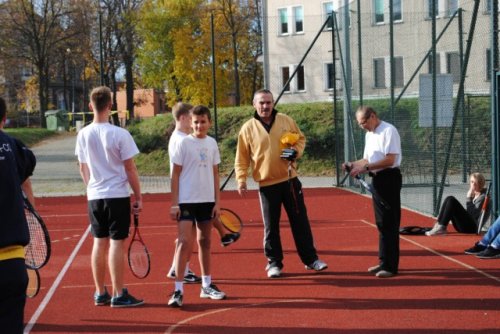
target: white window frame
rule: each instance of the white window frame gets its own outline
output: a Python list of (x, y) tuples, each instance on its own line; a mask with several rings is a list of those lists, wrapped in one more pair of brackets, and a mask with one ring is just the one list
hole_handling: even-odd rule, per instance
[[(305, 17), (304, 12), (304, 6), (300, 5), (294, 5), (296, 6), (283, 7), (277, 8), (278, 16), (278, 36), (288, 36), (294, 34), (298, 35), (299, 34), (304, 34)], [(300, 17), (302, 26), (300, 30), (296, 28), (299, 22), (296, 16), (297, 12), (300, 8), (301, 13)], [(286, 22), (281, 21), (283, 17), (282, 14), (283, 12), (285, 12)], [(285, 33), (283, 27), (286, 24), (287, 31)]]
[[(380, 25), (389, 24), (390, 22), (390, 17), (389, 13), (390, 9), (389, 10), (391, 0), (372, 0), (373, 15), (372, 19), (374, 25)], [(376, 4), (382, 2), (383, 11), (382, 16), (383, 14), (383, 20), (382, 20), (377, 21), (376, 12)], [(401, 0), (394, 0), (394, 2), (399, 1), (399, 5), (400, 9), (399, 13), (401, 17), (401, 18), (398, 19), (394, 19), (394, 23), (404, 22), (403, 21), (403, 1)], [(396, 12), (394, 12), (395, 5), (393, 2), (393, 17), (395, 16)]]
[[(324, 23), (328, 17), (332, 12), (335, 14), (333, 1), (327, 1), (322, 3), (322, 15), (323, 19), (322, 22)], [(333, 27), (333, 21), (331, 25), (329, 24), (326, 25), (325, 30), (331, 31)], [(327, 6), (330, 5), (331, 5), (332, 10), (330, 11), (329, 12)]]
[[(285, 8), (279, 8), (277, 9), (278, 13), (278, 26), (279, 24), (278, 30), (278, 34), (282, 36), (285, 36), (290, 34), (290, 18), (288, 14), (288, 8), (284, 7)], [(286, 18), (286, 22), (282, 22), (282, 17), (283, 19), (282, 12), (284, 11), (286, 15), (284, 17)], [(283, 26), (286, 26), (287, 30), (286, 32), (283, 32)]]
[[(460, 65), (460, 55), (458, 51), (447, 51), (449, 52), (445, 52), (446, 62), (446, 72), (444, 73), (452, 74), (453, 76), (453, 83), (456, 84), (460, 82), (460, 76), (461, 72)], [(452, 68), (453, 63), (450, 62), (450, 57), (455, 54), (457, 61), (457, 66)]]
[[(291, 65), (285, 65), (279, 66), (279, 70), (281, 83), (281, 87), (285, 93), (289, 93), (306, 92), (306, 80), (305, 69), (304, 65), (300, 65), (303, 69), (302, 78), (304, 86), (302, 90), (298, 88), (300, 78), (298, 76), (300, 75), (300, 71), (297, 72), (294, 77), (289, 84), (288, 90), (284, 90), (285, 84), (288, 79), (292, 74), (295, 70), (299, 64), (293, 64)], [(284, 77), (283, 72), (286, 68), (288, 71), (288, 77), (286, 78)]]
[[(329, 67), (334, 63), (330, 62), (325, 62), (323, 65), (323, 82), (324, 90), (327, 91), (333, 91), (333, 81), (331, 87), (328, 86), (332, 73), (329, 72)], [(343, 80), (338, 79), (342, 77), (342, 73), (340, 69), (340, 60), (336, 60), (335, 62), (336, 70), (336, 82), (337, 80), (336, 86), (337, 90), (342, 90), (343, 88)], [(333, 72), (333, 68), (332, 66), (332, 70)]]
[[(436, 18), (438, 18), (449, 17), (453, 15), (454, 11), (459, 10), (457, 9), (461, 7), (460, 6), (459, 0), (436, 0), (437, 8), (436, 14)], [(432, 17), (430, 12), (432, 0), (426, 0), (425, 3), (425, 11), (426, 19), (431, 19)], [(456, 2), (455, 6), (453, 3), (455, 3)], [(452, 11), (453, 8), (453, 13)]]
[[(385, 60), (385, 57), (375, 57), (372, 59), (373, 69), (373, 88), (378, 89), (383, 89), (387, 88), (386, 82), (387, 78), (387, 68)], [(384, 68), (383, 68), (381, 73), (384, 77), (379, 80), (377, 80), (377, 63), (380, 62), (380, 60), (382, 65), (383, 63)]]
[[(391, 83), (391, 60), (390, 56), (383, 56), (381, 57), (375, 57), (372, 59), (373, 69), (373, 87), (377, 89), (382, 89), (390, 87)], [(401, 66), (400, 70), (397, 66), (399, 64), (395, 61), (395, 79), (397, 79), (398, 69), (400, 74), (401, 72), (402, 81), (401, 83), (395, 82), (395, 87), (403, 87), (405, 82), (404, 57), (402, 56), (395, 56), (394, 59), (401, 59)], [(383, 61), (384, 68), (383, 69), (384, 76), (383, 80), (382, 85), (377, 85), (377, 71), (375, 61)]]

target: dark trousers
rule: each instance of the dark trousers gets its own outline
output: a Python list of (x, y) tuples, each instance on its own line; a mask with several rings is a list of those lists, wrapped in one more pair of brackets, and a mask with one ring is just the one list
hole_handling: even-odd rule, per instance
[(12, 259), (0, 261), (0, 332), (7, 334), (19, 334), (23, 333), (24, 310), (26, 299), (26, 289), (28, 281), (28, 278), (24, 259), (20, 258)]
[(379, 172), (372, 178), (372, 185), (377, 192), (387, 203), (391, 209), (386, 209), (380, 202), (374, 199), (373, 202), (375, 214), (376, 225), (379, 232), (379, 263), (382, 269), (386, 270), (395, 274), (398, 272), (400, 247), (399, 246), (399, 232), (401, 216), (401, 200), (400, 196), (402, 185), (402, 176), (399, 168), (391, 168)]
[(462, 205), (456, 198), (452, 196), (448, 196), (444, 201), (437, 219), (438, 223), (441, 225), (447, 226), (451, 220), (454, 227), (458, 232), (463, 233), (476, 233), (478, 225), (476, 221), (466, 210)]
[(283, 205), (287, 214), (298, 254), (301, 260), (304, 264), (309, 265), (318, 259), (315, 247), (302, 191), (302, 186), (298, 178), (296, 178), (274, 185), (262, 187), (259, 190), (260, 201), (264, 226), (264, 252), (270, 267), (275, 266), (283, 268), (283, 253), (280, 235), (280, 226), (281, 206)]

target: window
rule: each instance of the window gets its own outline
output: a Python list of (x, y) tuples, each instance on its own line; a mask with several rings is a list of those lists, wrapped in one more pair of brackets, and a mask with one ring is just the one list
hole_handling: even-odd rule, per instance
[(284, 91), (289, 93), (293, 91), (297, 92), (298, 91), (305, 91), (305, 79), (304, 66), (300, 66), (297, 71), (290, 83), (285, 86), (286, 82), (289, 80), (292, 73), (297, 67), (296, 65), (291, 65), (289, 66), (283, 66), (280, 68), (281, 76), (281, 87), (285, 87)]
[(403, 57), (394, 57), (394, 72), (395, 70), (394, 79), (394, 86), (397, 87), (403, 87), (404, 85), (404, 72)]
[(281, 86), (284, 87), (283, 91), (286, 92), (290, 92), (290, 84), (287, 84), (285, 88), (285, 85), (288, 80), (289, 80), (290, 76), (290, 70), (288, 66), (284, 67), (281, 67)]
[(374, 70), (374, 87), (377, 88), (384, 88), (386, 87), (385, 82), (385, 59), (383, 58), (376, 58), (373, 60)]
[(279, 33), (283, 35), (286, 34), (288, 34), (288, 16), (286, 7), (281, 9), (278, 9), (279, 17), (279, 25), (280, 23), (279, 29)]
[(294, 20), (295, 26), (294, 33), (302, 33), (303, 31), (303, 24), (304, 18), (303, 7), (301, 6), (297, 6), (299, 7), (293, 7)]
[(295, 74), (296, 86), (296, 90), (299, 91), (305, 91), (305, 84), (304, 67), (302, 64), (298, 69), (296, 75)]
[(452, 74), (454, 83), (458, 83), (460, 80), (461, 70), (460, 61), (460, 57), (458, 53), (459, 52), (450, 52), (446, 54), (447, 66), (447, 73)]
[[(373, 0), (374, 16), (374, 24), (385, 24), (389, 23), (390, 18), (389, 14), (390, 8), (390, 0)], [(397, 22), (398, 21), (402, 21), (402, 5), (401, 0), (392, 0), (393, 21)]]
[[(333, 90), (334, 86), (333, 69), (333, 63), (325, 63), (324, 66), (324, 89), (327, 90)], [(335, 73), (337, 84), (336, 82), (336, 86), (337, 90), (342, 90), (342, 80), (338, 79), (342, 77), (342, 73), (339, 68), (339, 63), (337, 60), (336, 65), (336, 73)]]
[(455, 14), (455, 13), (458, 9), (458, 0), (447, 0), (447, 16), (451, 16)]
[[(440, 68), (441, 64), (440, 59), (440, 55), (438, 52), (436, 55), (436, 74), (440, 74), (441, 72)], [(432, 56), (430, 55), (429, 54), (428, 61), (428, 73), (431, 74), (432, 74), (433, 60)]]
[(374, 0), (374, 4), (375, 22), (377, 24), (384, 23), (384, 0)]
[(432, 18), (433, 14), (433, 8), (435, 11), (435, 17), (439, 17), (439, 0), (427, 0), (427, 16), (428, 18)]
[[(331, 14), (332, 16), (333, 8), (333, 2), (324, 2), (323, 5), (323, 23), (328, 19)], [(331, 30), (333, 26), (333, 20), (329, 20), (329, 21), (326, 26), (327, 31), (328, 30)]]
[(279, 35), (288, 35), (290, 32), (295, 33), (303, 33), (304, 29), (304, 14), (302, 6), (293, 6), (295, 7), (282, 8), (278, 9), (279, 27)]

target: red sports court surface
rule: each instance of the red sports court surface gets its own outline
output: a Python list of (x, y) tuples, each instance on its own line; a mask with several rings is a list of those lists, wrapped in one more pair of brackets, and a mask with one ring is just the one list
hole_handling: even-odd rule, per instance
[[(254, 190), (243, 200), (234, 192), (223, 192), (222, 206), (237, 212), (243, 219), (245, 226), (241, 238), (237, 243), (226, 248), (220, 246), (217, 234), (213, 234), (213, 280), (228, 296), (227, 300), (216, 301), (199, 298), (200, 285), (185, 285), (184, 306), (180, 309), (169, 308), (166, 304), (173, 290), (173, 281), (165, 277), (172, 260), (177, 225), (168, 218), (170, 194), (145, 195), (144, 212), (140, 216), (141, 233), (151, 253), (152, 271), (145, 280), (135, 279), (126, 267), (126, 285), (134, 296), (145, 299), (146, 304), (137, 308), (115, 309), (108, 306), (93, 306), (93, 287), (90, 265), (92, 239), (88, 232), (85, 197), (41, 198), (37, 200), (37, 208), (47, 223), (53, 242), (53, 253), (49, 264), (41, 270), (42, 289), (39, 295), (27, 302), (25, 319), (27, 323), (25, 332), (40, 333), (281, 333), (289, 334), (304, 333), (500, 333), (500, 260), (481, 260), (462, 252), (478, 240), (478, 236), (450, 233), (444, 237), (401, 236), (400, 276), (380, 280), (367, 272), (368, 267), (377, 263), (378, 242), (370, 198), (335, 188), (303, 189), (319, 256), (330, 265), (326, 271), (318, 273), (305, 270), (296, 253), (286, 216), (282, 216), (282, 239), (285, 251), (284, 274), (280, 279), (268, 279), (265, 270), (266, 261), (262, 249), (263, 234), (257, 194)], [(431, 218), (404, 210), (402, 225), (432, 226)], [(193, 254), (191, 268), (199, 274), (197, 254)]]

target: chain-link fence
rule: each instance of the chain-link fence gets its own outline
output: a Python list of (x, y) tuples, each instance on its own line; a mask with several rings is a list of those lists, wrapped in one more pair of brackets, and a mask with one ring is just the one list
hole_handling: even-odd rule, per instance
[[(364, 133), (357, 125), (354, 115), (357, 106), (361, 104), (373, 106), (381, 118), (397, 126), (402, 138), (404, 187), (402, 197), (405, 206), (434, 215), (442, 199), (450, 193), (465, 201), (470, 173), (478, 171), (491, 179), (491, 119), (490, 94), (491, 19), (488, 1), (460, 0), (460, 8), (456, 7), (457, 2), (427, 1), (405, 1), (403, 9), (400, 1), (394, 1), (395, 7), (388, 7), (389, 1), (353, 1), (346, 12), (344, 7), (335, 12), (335, 22), (327, 21), (329, 7), (324, 5), (321, 14), (301, 17), (300, 9), (293, 7), (269, 8), (269, 12), (277, 10), (278, 16), (268, 18), (264, 36), (266, 36), (264, 60), (267, 85), (274, 91), (280, 91), (281, 103), (316, 101), (331, 101), (334, 112), (335, 160), (337, 174), (342, 161), (362, 158), (364, 143)], [(435, 12), (431, 6), (431, 2), (436, 4)], [(436, 41), (433, 53), (433, 35)]]

